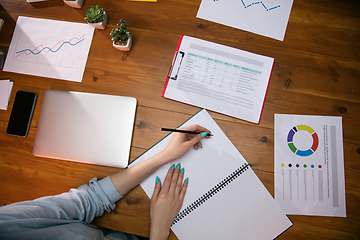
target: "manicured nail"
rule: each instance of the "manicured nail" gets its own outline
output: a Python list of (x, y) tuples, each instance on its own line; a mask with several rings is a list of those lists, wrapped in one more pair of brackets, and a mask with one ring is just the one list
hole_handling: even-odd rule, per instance
[(175, 164), (173, 164), (171, 168), (173, 171), (175, 168)]
[(202, 139), (203, 138), (207, 136), (208, 134), (208, 132), (205, 132), (201, 134)]
[(188, 183), (189, 179), (188, 181), (188, 178), (186, 178), (185, 183)]
[(184, 174), (184, 168), (181, 169), (181, 174)]
[(158, 184), (160, 180), (159, 181), (159, 177), (157, 175), (155, 183)]
[(198, 145), (196, 145), (196, 149), (198, 150)]
[(177, 169), (180, 169), (181, 168), (181, 164), (179, 162), (177, 165)]
[(201, 142), (200, 141), (201, 147), (202, 149), (203, 147), (203, 146)]

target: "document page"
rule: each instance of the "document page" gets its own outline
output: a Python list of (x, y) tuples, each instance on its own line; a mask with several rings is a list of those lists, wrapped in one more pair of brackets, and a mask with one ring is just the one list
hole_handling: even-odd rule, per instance
[(328, 216), (346, 217), (346, 210), (344, 168), (343, 140), (342, 131), (342, 117), (314, 116), (275, 114), (275, 199), (287, 214), (313, 215)]
[(14, 83), (9, 80), (0, 80), (0, 109), (3, 110), (7, 110), (10, 97), (12, 90), (13, 84)]
[(203, 19), (250, 32), (283, 41), (285, 34), (291, 10), (293, 4), (293, 0), (264, 0), (260, 1), (250, 0), (202, 0), (196, 17)]
[(211, 110), (248, 121), (255, 123), (259, 123), (271, 73), (274, 59), (269, 57), (259, 55), (222, 45), (186, 36), (180, 38), (181, 44), (177, 53), (174, 58), (173, 64), (169, 74), (169, 78), (166, 82), (163, 95), (164, 97)]
[(88, 24), (35, 18), (19, 16), (17, 20), (14, 32), (7, 55), (3, 71), (13, 72), (18, 73), (65, 80), (79, 82), (83, 81), (82, 80), (94, 31), (94, 28)]

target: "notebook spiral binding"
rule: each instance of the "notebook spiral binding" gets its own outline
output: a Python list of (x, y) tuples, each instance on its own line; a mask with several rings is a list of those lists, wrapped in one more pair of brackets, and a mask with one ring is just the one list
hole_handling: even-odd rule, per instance
[(180, 212), (178, 214), (175, 218), (171, 226), (175, 225), (178, 222), (193, 211), (200, 206), (214, 195), (220, 191), (249, 168), (249, 164), (245, 163), (231, 174), (215, 186), (210, 190), (195, 201), (186, 208)]

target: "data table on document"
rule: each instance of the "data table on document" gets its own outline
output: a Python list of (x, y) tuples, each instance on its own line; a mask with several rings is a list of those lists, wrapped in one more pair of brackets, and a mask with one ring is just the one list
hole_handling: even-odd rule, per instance
[(187, 53), (185, 57), (185, 64), (180, 79), (190, 80), (209, 87), (213, 87), (214, 91), (217, 88), (222, 88), (231, 91), (244, 94), (248, 96), (255, 97), (262, 72), (252, 69), (234, 64), (211, 58), (191, 53)]

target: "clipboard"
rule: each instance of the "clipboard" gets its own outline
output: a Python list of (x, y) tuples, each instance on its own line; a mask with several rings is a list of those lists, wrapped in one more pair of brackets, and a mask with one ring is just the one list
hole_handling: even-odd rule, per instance
[(213, 111), (237, 118), (254, 123), (259, 124), (261, 117), (274, 61), (274, 59), (269, 57), (256, 54), (219, 44), (192, 37), (181, 35), (173, 58), (161, 96), (170, 99)]

